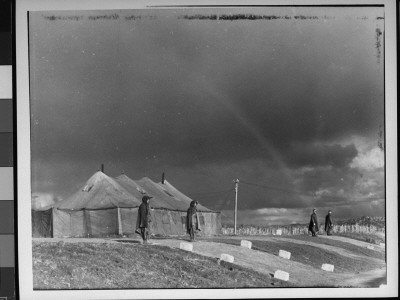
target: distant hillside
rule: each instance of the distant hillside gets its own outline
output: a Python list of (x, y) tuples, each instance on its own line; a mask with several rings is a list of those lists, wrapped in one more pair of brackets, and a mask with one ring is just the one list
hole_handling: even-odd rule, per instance
[[(339, 219), (333, 218), (334, 225), (351, 225), (370, 226), (374, 226), (380, 229), (385, 228), (385, 217), (369, 216), (361, 216), (361, 217), (349, 219)], [(274, 225), (264, 225), (242, 224), (238, 224), (238, 227), (242, 227), (251, 226), (258, 228), (263, 228), (268, 227), (273, 228), (305, 226), (308, 226), (308, 222), (306, 223), (296, 224)], [(223, 223), (222, 226), (227, 227), (233, 227), (233, 223)], [(324, 224), (325, 218), (319, 217), (318, 220), (320, 224)]]
[[(385, 218), (383, 217), (364, 216), (357, 218), (343, 220), (333, 219), (334, 227), (333, 232), (339, 234), (361, 233), (364, 234), (374, 234), (378, 233), (383, 235), (386, 230), (385, 225)], [(274, 235), (276, 234), (289, 235), (308, 234), (308, 223), (304, 224), (276, 225), (267, 225), (263, 226), (257, 225), (245, 225), (241, 224), (237, 226), (237, 233), (240, 235)], [(229, 235), (234, 233), (234, 229), (232, 224), (222, 224), (222, 234)], [(319, 220), (320, 226), (319, 230), (321, 234), (324, 232), (324, 219), (320, 218)]]
[(370, 226), (374, 226), (380, 229), (385, 228), (385, 217), (365, 216), (364, 216), (356, 218), (343, 220), (339, 220), (334, 223), (337, 225), (351, 225)]

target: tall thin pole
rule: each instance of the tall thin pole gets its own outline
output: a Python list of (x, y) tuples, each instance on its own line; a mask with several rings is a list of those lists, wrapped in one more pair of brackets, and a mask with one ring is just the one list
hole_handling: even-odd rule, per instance
[(234, 180), (235, 184), (235, 202), (234, 219), (234, 235), (238, 234), (237, 233), (237, 203), (238, 193), (238, 189), (239, 179), (235, 179), (237, 180)]

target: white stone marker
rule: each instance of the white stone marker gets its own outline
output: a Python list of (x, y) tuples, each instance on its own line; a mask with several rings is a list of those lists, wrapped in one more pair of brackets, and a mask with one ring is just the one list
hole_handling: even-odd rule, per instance
[(333, 272), (334, 270), (334, 265), (328, 264), (322, 264), (322, 265), (321, 269), (325, 271)]
[(250, 241), (245, 240), (241, 240), (241, 246), (246, 248), (251, 249), (252, 247), (252, 242)]
[(287, 251), (283, 250), (279, 250), (279, 256), (286, 259), (290, 259), (291, 253)]
[(184, 242), (181, 242), (180, 245), (180, 249), (181, 249), (192, 252), (193, 250), (193, 244)]
[(283, 230), (279, 229), (276, 231), (276, 235), (282, 235), (282, 231)]
[(279, 279), (284, 281), (288, 281), (289, 279), (289, 273), (285, 272), (286, 271), (277, 270), (274, 274), (274, 278)]
[(371, 250), (374, 250), (374, 247), (372, 245), (368, 245), (367, 248)]
[(234, 257), (228, 254), (221, 254), (220, 260), (222, 261), (226, 261), (232, 263), (234, 262)]
[(381, 243), (379, 244), (381, 247), (385, 247), (385, 243)]

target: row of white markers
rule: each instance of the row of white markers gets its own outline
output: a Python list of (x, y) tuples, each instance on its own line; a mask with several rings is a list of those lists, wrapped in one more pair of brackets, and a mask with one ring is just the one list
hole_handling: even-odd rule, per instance
[[(279, 279), (284, 281), (288, 281), (289, 279), (289, 273), (285, 272), (286, 271), (277, 270), (274, 274), (274, 278)], [(231, 255), (222, 253), (220, 257), (221, 262), (222, 261), (226, 261), (230, 263), (234, 263), (234, 257)], [(193, 244), (184, 242), (180, 242), (180, 249), (188, 251), (193, 251)], [(328, 264), (322, 264), (321, 269), (325, 271), (332, 272), (334, 271), (334, 265)], [(290, 259), (291, 253), (287, 251), (283, 250), (279, 250), (279, 256), (286, 259)], [(250, 241), (245, 240), (241, 240), (241, 246), (250, 249), (252, 248), (252, 242)], [(372, 245), (371, 246), (367, 246), (367, 248), (373, 250), (374, 248)], [(386, 246), (385, 245), (384, 243), (380, 243), (381, 248), (382, 247)]]

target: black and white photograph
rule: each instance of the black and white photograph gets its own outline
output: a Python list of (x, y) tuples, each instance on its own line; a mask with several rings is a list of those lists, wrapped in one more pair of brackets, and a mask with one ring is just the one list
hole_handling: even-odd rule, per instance
[(234, 289), (277, 291), (296, 288), (349, 290), (382, 288), (388, 284), (387, 241), (387, 167), (385, 63), (385, 5), (346, 6), (330, 5), (221, 6), (178, 6), (113, 9), (31, 10), (27, 14), (29, 89), (30, 194), (32, 285), (34, 291), (135, 290), (189, 290), (188, 297), (198, 289), (221, 291)]

